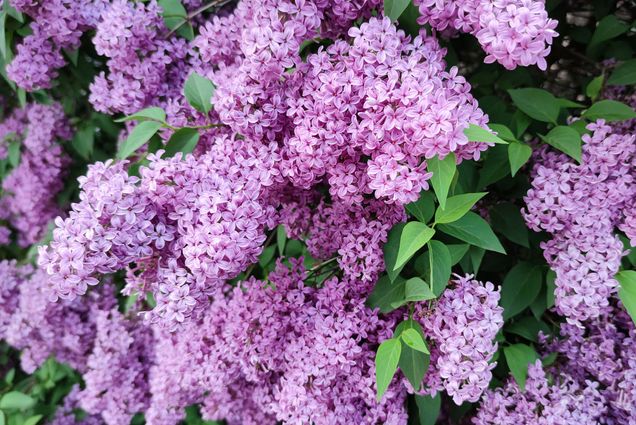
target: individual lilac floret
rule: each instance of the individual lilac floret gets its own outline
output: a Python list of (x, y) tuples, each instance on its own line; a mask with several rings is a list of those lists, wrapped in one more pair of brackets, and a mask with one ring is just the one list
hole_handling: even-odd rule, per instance
[(87, 361), (87, 371), (82, 375), (86, 386), (77, 396), (81, 408), (92, 414), (100, 414), (107, 425), (128, 425), (134, 415), (147, 409), (150, 396), (148, 378), (149, 370), (154, 360), (154, 344), (152, 330), (138, 321), (127, 319), (115, 309), (108, 311), (100, 311), (95, 313), (96, 333), (94, 347)]
[(525, 390), (521, 390), (516, 382), (511, 378), (503, 388), (487, 391), (481, 401), (477, 414), (472, 421), (474, 425), (509, 425), (532, 424), (542, 425), (563, 424), (596, 425), (600, 423), (614, 423), (601, 421), (606, 412), (605, 400), (601, 394), (599, 384), (591, 381), (579, 381), (564, 373), (558, 373), (549, 378), (543, 370), (540, 359), (533, 364), (529, 365)]
[(473, 34), (478, 40), (487, 55), (485, 59), (486, 63), (498, 62), (508, 69), (513, 69), (520, 65), (522, 66), (537, 65), (542, 71), (547, 68), (546, 58), (550, 52), (553, 39), (558, 35), (555, 30), (558, 22), (548, 17), (544, 0), (414, 0), (414, 4), (419, 7), (420, 15), (418, 22), (423, 25), (428, 23), (434, 29), (450, 34), (458, 31)]
[(537, 162), (532, 172), (532, 187), (525, 198), (527, 208), (523, 213), (528, 226), (536, 231), (545, 230), (553, 235), (553, 239), (541, 244), (547, 261), (556, 273), (555, 305), (558, 312), (574, 324), (598, 316), (609, 304), (609, 296), (616, 292), (618, 284), (613, 276), (618, 272), (624, 252), (621, 240), (614, 234), (615, 226), (625, 227), (625, 216), (632, 215), (633, 201), (636, 196), (636, 134), (617, 132), (600, 120), (587, 126), (592, 133), (583, 135), (582, 161), (580, 165), (565, 155), (553, 153), (544, 147), (536, 153)]
[(489, 384), (492, 377), (491, 370), (496, 366), (496, 362), (490, 362), (498, 347), (495, 337), (503, 325), (503, 309), (498, 304), (501, 295), (491, 282), (482, 283), (472, 279), (471, 274), (463, 277), (457, 276), (443, 294), (432, 312), (424, 312), (421, 323), (431, 347), (430, 369), (425, 377), (427, 392), (433, 392), (444, 389), (458, 405), (465, 401), (476, 402)]

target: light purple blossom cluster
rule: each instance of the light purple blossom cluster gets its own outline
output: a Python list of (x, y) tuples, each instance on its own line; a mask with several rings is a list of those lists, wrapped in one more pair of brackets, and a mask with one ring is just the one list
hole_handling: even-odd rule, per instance
[(39, 265), (50, 275), (49, 284), (53, 298), (73, 299), (85, 293), (90, 285), (97, 285), (99, 275), (127, 269), (130, 265), (126, 293), (153, 291), (158, 304), (148, 317), (174, 328), (198, 309), (206, 308), (208, 298), (221, 288), (225, 280), (231, 279), (257, 259), (265, 239), (264, 226), (272, 223), (273, 210), (259, 202), (262, 189), (271, 183), (269, 170), (276, 159), (266, 148), (252, 149), (241, 140), (220, 136), (207, 153), (196, 158), (190, 154), (183, 161), (180, 155), (167, 160), (155, 155), (149, 155), (150, 166), (140, 170), (141, 178), (128, 176), (123, 162), (97, 163), (91, 166), (86, 177), (80, 178), (80, 202), (73, 204), (68, 219), (57, 218), (51, 245), (40, 249)]
[(151, 371), (152, 402), (146, 418), (151, 424), (173, 424), (183, 417), (183, 406), (199, 402), (204, 419), (224, 419), (230, 424), (260, 424), (281, 421), (290, 424), (337, 424), (368, 423), (405, 424), (407, 419), (404, 404), (406, 392), (396, 380), (380, 403), (375, 402), (374, 352), (378, 342), (390, 337), (396, 318), (383, 320), (364, 305), (364, 298), (350, 285), (335, 278), (328, 279), (320, 289), (306, 286), (307, 273), (301, 265), (302, 260), (291, 259), (291, 270), (281, 264), (268, 277), (268, 283), (252, 279), (241, 283), (225, 297), (216, 298), (200, 323), (189, 323), (186, 331), (158, 338), (157, 364)]
[(56, 201), (56, 196), (63, 188), (63, 179), (66, 173), (66, 168), (70, 161), (58, 141), (71, 139), (71, 131), (60, 104), (47, 105), (31, 104), (24, 109), (17, 109), (0, 127), (0, 145), (6, 145), (11, 140), (20, 143), (21, 153), (18, 166), (2, 181), (3, 194), (0, 198), (0, 219), (6, 220), (17, 231), (19, 245), (25, 247), (36, 242), (43, 237), (49, 222), (61, 213)]
[(154, 358), (154, 344), (152, 330), (137, 321), (127, 319), (115, 309), (108, 311), (99, 311), (95, 314), (96, 332), (94, 346), (86, 364), (87, 371), (82, 375), (86, 386), (77, 396), (81, 408), (89, 413), (102, 416), (104, 422), (110, 425), (128, 425), (134, 415), (147, 409), (150, 396), (148, 382), (148, 374)]
[(536, 65), (543, 70), (547, 69), (546, 57), (550, 52), (553, 39), (558, 35), (555, 30), (558, 21), (548, 18), (544, 0), (414, 0), (414, 4), (419, 6), (420, 15), (419, 24), (429, 24), (434, 29), (449, 34), (456, 32), (470, 33), (476, 37), (487, 55), (485, 59), (486, 63), (498, 62), (508, 69), (513, 69), (520, 65), (525, 66)]
[(31, 24), (32, 34), (26, 36), (18, 47), (16, 56), (7, 68), (8, 75), (19, 86), (28, 91), (32, 91), (49, 87), (58, 74), (57, 70), (65, 65), (63, 50), (71, 51), (78, 48), (80, 44), (80, 38), (85, 31), (95, 26), (101, 9), (105, 6), (107, 0), (8, 0), (17, 10), (25, 13), (34, 20)]
[(535, 424), (540, 425), (565, 424), (598, 425), (605, 414), (606, 408), (598, 383), (589, 381), (579, 381), (565, 373), (555, 373), (551, 376), (544, 371), (540, 359), (529, 365), (525, 390), (521, 390), (516, 382), (510, 379), (503, 388), (487, 391), (482, 400), (477, 414), (472, 421), (474, 425), (486, 425), (499, 424), (504, 425)]
[(498, 304), (500, 297), (499, 290), (490, 282), (483, 283), (472, 279), (471, 274), (463, 277), (457, 276), (451, 281), (449, 289), (445, 290), (432, 312), (424, 309), (420, 312), (422, 327), (431, 346), (430, 369), (426, 375), (424, 381), (427, 392), (434, 392), (444, 389), (457, 405), (467, 401), (474, 402), (478, 400), (491, 381), (492, 375), (491, 370), (496, 366), (496, 362), (490, 362), (498, 347), (494, 339), (503, 326), (503, 309)]
[(608, 306), (610, 296), (615, 293), (618, 284), (614, 277), (619, 269), (623, 252), (622, 242), (614, 233), (615, 227), (625, 228), (626, 218), (633, 216), (634, 199), (636, 195), (636, 135), (627, 133), (616, 132), (602, 121), (587, 125), (592, 134), (584, 134), (582, 163), (578, 165), (565, 155), (551, 152), (544, 148), (537, 152), (537, 163), (533, 171), (532, 187), (525, 198), (527, 206), (524, 216), (529, 227), (537, 231), (546, 230), (554, 236), (551, 240), (542, 244), (545, 258), (556, 273), (555, 305), (558, 312), (574, 323), (599, 316)]
[(11, 261), (1, 261), (0, 266), (0, 285), (3, 298), (2, 321), (3, 327), (2, 338), (21, 351), (21, 368), (30, 374), (51, 355), (81, 372), (86, 371), (86, 360), (92, 348), (96, 330), (95, 315), (99, 310), (112, 308), (115, 303), (114, 292), (112, 285), (104, 285), (100, 291), (91, 293), (85, 298), (70, 302), (50, 303), (45, 292), (46, 273), (28, 266), (21, 266)]

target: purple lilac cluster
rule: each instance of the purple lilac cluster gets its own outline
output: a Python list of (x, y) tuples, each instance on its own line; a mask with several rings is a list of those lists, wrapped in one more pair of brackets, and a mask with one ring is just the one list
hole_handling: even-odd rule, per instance
[(147, 409), (150, 396), (148, 382), (149, 371), (154, 359), (154, 344), (152, 330), (138, 321), (127, 319), (115, 309), (108, 311), (99, 311), (95, 314), (96, 332), (94, 346), (86, 365), (87, 370), (82, 376), (86, 386), (77, 396), (81, 408), (89, 413), (102, 416), (104, 422), (110, 425), (128, 425), (134, 415)]
[(65, 65), (63, 50), (71, 51), (79, 47), (82, 34), (89, 29), (95, 26), (102, 8), (107, 4), (107, 0), (9, 0), (12, 6), (31, 17), (33, 21), (30, 26), (32, 33), (26, 36), (18, 47), (16, 56), (7, 68), (8, 75), (19, 86), (28, 91), (32, 91), (49, 87), (58, 74), (57, 70)]
[(487, 391), (481, 401), (478, 413), (473, 420), (474, 425), (531, 423), (542, 424), (568, 424), (572, 423), (617, 425), (622, 424), (633, 424), (636, 417), (636, 330), (632, 321), (621, 305), (613, 305), (601, 315), (585, 322), (585, 328), (567, 322), (561, 325), (560, 338), (549, 339), (541, 334), (542, 352), (558, 354), (556, 363), (544, 371), (539, 360), (529, 367), (527, 381), (523, 392), (511, 378), (503, 388)]
[(221, 136), (205, 155), (163, 159), (158, 155), (149, 155), (150, 166), (140, 169), (141, 178), (127, 175), (124, 162), (96, 163), (90, 167), (87, 176), (80, 178), (80, 202), (74, 204), (67, 220), (58, 217), (50, 246), (40, 248), (39, 264), (50, 275), (49, 284), (53, 298), (74, 299), (87, 291), (88, 286), (97, 284), (99, 275), (132, 268), (125, 293), (153, 291), (158, 304), (148, 317), (172, 327), (181, 323), (195, 311), (205, 308), (208, 298), (221, 288), (225, 280), (231, 279), (257, 259), (265, 239), (264, 225), (271, 224), (272, 210), (258, 202), (262, 189), (270, 183), (271, 176), (268, 171), (276, 159), (267, 149), (253, 149), (241, 140)]
[(88, 415), (82, 419), (78, 419), (76, 413), (79, 408), (79, 401), (78, 396), (81, 391), (79, 385), (75, 385), (64, 399), (64, 404), (57, 409), (53, 418), (47, 423), (50, 425), (103, 425), (103, 419), (98, 415)]
[(583, 154), (580, 166), (563, 154), (558, 154), (543, 148), (536, 153), (537, 161), (533, 171), (532, 186), (524, 200), (527, 205), (524, 216), (529, 227), (537, 231), (546, 230), (554, 237), (541, 245), (546, 259), (556, 273), (555, 305), (558, 312), (574, 324), (598, 316), (609, 306), (609, 297), (616, 292), (618, 284), (614, 277), (619, 269), (623, 252), (622, 242), (614, 233), (615, 227), (624, 227), (625, 220), (633, 215), (633, 201), (636, 195), (636, 138), (635, 134), (616, 132), (602, 120), (588, 125), (589, 134), (583, 136)]
[(281, 264), (268, 277), (268, 282), (251, 279), (232, 289), (225, 298), (217, 298), (199, 323), (188, 323), (188, 331), (161, 337), (157, 349), (157, 364), (151, 371), (152, 402), (146, 417), (152, 424), (173, 424), (183, 417), (183, 406), (199, 402), (204, 419), (225, 419), (230, 424), (260, 424), (280, 421), (290, 424), (339, 424), (368, 423), (405, 424), (407, 419), (404, 407), (406, 392), (396, 381), (379, 404), (375, 400), (374, 363), (375, 348), (380, 341), (390, 337), (396, 318), (381, 319), (364, 305), (364, 298), (350, 286), (336, 278), (328, 279), (319, 289), (306, 286), (307, 273), (302, 266), (302, 260), (291, 259), (291, 270)]
[(96, 330), (95, 315), (99, 310), (112, 308), (115, 303), (113, 287), (107, 284), (98, 292), (93, 292), (86, 297), (72, 302), (50, 303), (45, 292), (46, 274), (27, 265), (23, 267), (11, 261), (1, 261), (0, 266), (0, 281), (3, 304), (2, 318), (3, 328), (2, 338), (16, 348), (22, 350), (21, 365), (26, 372), (31, 373), (51, 355), (80, 371), (85, 371), (87, 358), (92, 348)]
[(450, 283), (450, 288), (445, 290), (432, 312), (422, 308), (420, 321), (431, 347), (430, 369), (424, 379), (427, 392), (434, 392), (444, 389), (457, 405), (467, 401), (474, 402), (478, 400), (491, 381), (492, 375), (491, 371), (497, 364), (491, 360), (498, 347), (494, 339), (503, 326), (503, 309), (498, 304), (500, 297), (499, 291), (491, 282), (481, 283), (469, 275), (463, 277), (457, 276)]
[(528, 366), (528, 375), (524, 390), (520, 389), (517, 383), (511, 379), (502, 388), (487, 391), (482, 400), (478, 412), (472, 421), (474, 425), (486, 425), (499, 424), (504, 425), (535, 424), (540, 425), (565, 424), (599, 425), (606, 412), (606, 408), (598, 383), (587, 381), (579, 381), (565, 373), (556, 373), (550, 376), (542, 368), (541, 361), (537, 360), (534, 364)]
[(11, 140), (21, 143), (21, 152), (18, 165), (2, 182), (3, 195), (0, 199), (0, 218), (8, 221), (18, 234), (18, 245), (25, 247), (35, 243), (44, 236), (49, 222), (61, 213), (56, 201), (56, 196), (63, 188), (63, 179), (70, 160), (57, 141), (71, 139), (71, 131), (60, 104), (47, 105), (31, 104), (25, 108), (16, 110), (0, 127), (0, 146)]
[(485, 63), (498, 62), (508, 69), (513, 69), (520, 65), (525, 66), (536, 65), (544, 71), (547, 67), (546, 58), (550, 52), (553, 39), (558, 36), (556, 31), (557, 21), (549, 18), (545, 6), (545, 0), (414, 0), (414, 4), (419, 6), (420, 15), (419, 24), (428, 24), (434, 29), (449, 34), (464, 32), (475, 36), (486, 53)]

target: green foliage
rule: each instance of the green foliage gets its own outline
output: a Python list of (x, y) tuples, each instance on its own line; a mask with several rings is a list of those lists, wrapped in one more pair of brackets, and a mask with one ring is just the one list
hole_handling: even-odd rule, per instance
[(456, 171), (456, 159), (454, 154), (451, 153), (442, 160), (436, 157), (427, 160), (427, 170), (433, 174), (430, 181), (438, 201), (441, 207), (444, 208), (451, 184)]
[(190, 105), (202, 113), (207, 114), (211, 111), (212, 107), (211, 100), (215, 90), (215, 88), (212, 82), (206, 78), (195, 72), (193, 72), (186, 81), (184, 88), (184, 93), (187, 100)]
[(522, 344), (516, 344), (502, 348), (508, 365), (515, 380), (523, 392), (525, 388), (526, 379), (527, 377), (528, 365), (532, 363), (538, 359), (538, 355), (532, 346)]

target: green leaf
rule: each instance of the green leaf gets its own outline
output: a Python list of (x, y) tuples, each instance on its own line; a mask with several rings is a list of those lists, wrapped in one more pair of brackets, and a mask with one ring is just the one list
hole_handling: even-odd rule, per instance
[(154, 121), (145, 121), (136, 126), (130, 133), (127, 139), (121, 144), (117, 157), (120, 159), (126, 159), (147, 142), (162, 127), (161, 123)]
[(507, 142), (491, 132), (481, 127), (474, 124), (469, 124), (469, 127), (464, 130), (465, 135), (469, 141), (478, 142), (486, 142), (498, 144), (507, 144)]
[(32, 416), (27, 419), (26, 420), (23, 425), (36, 425), (40, 420), (43, 416), (41, 415), (34, 415), (36, 416)]
[(398, 268), (403, 265), (421, 248), (432, 238), (435, 233), (435, 230), (420, 222), (413, 221), (406, 224), (402, 230), (398, 249), (397, 258), (393, 268), (394, 272)]
[(528, 229), (522, 216), (519, 207), (509, 202), (505, 202), (494, 205), (490, 210), (490, 215), (493, 229), (502, 234), (511, 241), (527, 248), (529, 248), (529, 242)]
[(618, 66), (611, 75), (608, 80), (607, 85), (629, 85), (636, 84), (636, 59), (631, 59)]
[[(432, 239), (428, 244), (429, 249), (426, 254), (426, 260), (428, 260), (428, 276), (433, 288), (433, 292), (436, 297), (440, 296), (443, 291), (446, 287), (450, 278), (452, 265), (452, 261), (451, 254), (448, 247), (443, 243)], [(464, 245), (468, 250), (468, 245)]]
[(468, 243), (485, 249), (505, 254), (505, 250), (486, 221), (478, 215), (472, 212), (468, 212), (464, 217), (452, 223), (440, 224), (438, 227), (442, 232)]
[(603, 85), (604, 77), (605, 76), (601, 75), (594, 78), (590, 81), (586, 87), (586, 95), (594, 101), (598, 97)]
[(441, 207), (444, 208), (446, 203), (446, 199), (448, 195), (449, 189), (456, 171), (456, 161), (454, 153), (450, 153), (443, 160), (439, 160), (438, 157), (431, 158), (427, 160), (427, 170), (433, 174), (430, 180), (438, 200)]
[(406, 210), (418, 220), (424, 223), (428, 222), (432, 218), (435, 211), (434, 197), (432, 193), (427, 191), (421, 193), (417, 201), (411, 203), (406, 205)]
[(191, 128), (180, 128), (179, 130), (175, 131), (169, 140), (165, 148), (165, 153), (167, 157), (171, 157), (180, 152), (184, 154), (184, 155), (192, 152), (198, 143), (200, 135), (197, 129)]
[(429, 367), (430, 359), (430, 355), (421, 352), (413, 349), (406, 345), (405, 344), (402, 348), (398, 366), (414, 388), (419, 390), (422, 381)]
[(164, 20), (166, 27), (173, 31), (177, 28), (177, 33), (189, 40), (194, 39), (194, 32), (192, 26), (188, 21), (187, 12), (180, 0), (159, 0), (158, 4), (162, 7)]
[(533, 347), (523, 344), (515, 344), (510, 346), (504, 347), (504, 354), (508, 365), (515, 380), (523, 392), (524, 392), (528, 369), (528, 365), (535, 362), (539, 358)]
[(9, 143), (8, 148), (8, 158), (9, 162), (14, 168), (18, 166), (20, 162), (20, 158), (21, 154), (20, 149), (20, 144), (18, 141), (14, 140)]
[(479, 174), (478, 183), (477, 187), (484, 188), (491, 184), (500, 180), (510, 174), (510, 171), (508, 155), (508, 146), (500, 145), (496, 145), (488, 150), (485, 154), (485, 159), (482, 164)]
[(407, 223), (398, 223), (391, 229), (388, 235), (387, 241), (383, 247), (385, 269), (391, 281), (395, 280), (404, 266), (396, 267), (397, 255), (399, 249), (401, 234)]
[(279, 225), (277, 228), (277, 236), (276, 234), (278, 250), (280, 255), (283, 255), (287, 237), (286, 231), (283, 225)]
[(585, 108), (585, 105), (582, 104), (577, 102), (572, 101), (568, 99), (562, 98), (557, 98), (558, 105), (562, 108)]
[(262, 268), (266, 266), (270, 263), (273, 258), (275, 254), (276, 248), (276, 247), (272, 245), (264, 248), (260, 256), (259, 257), (259, 264)]
[(165, 111), (161, 108), (157, 107), (150, 107), (141, 110), (131, 115), (120, 118), (113, 121), (118, 122), (124, 122), (133, 120), (142, 121), (155, 121), (165, 123), (166, 119), (166, 115)]
[(5, 30), (6, 32), (5, 26), (7, 14), (6, 11), (2, 10), (1, 12), (0, 10), (0, 54), (1, 54), (3, 58), (7, 58), (7, 46), (6, 35)]
[(4, 412), (0, 410), (0, 425), (5, 425), (6, 423), (6, 418)]
[(449, 244), (445, 246), (447, 247), (451, 257), (451, 266), (453, 266), (460, 262), (461, 259), (465, 256), (471, 246), (467, 244)]
[(410, 328), (404, 330), (401, 334), (401, 338), (404, 343), (409, 347), (415, 350), (426, 354), (430, 354), (421, 334), (414, 329)]
[(511, 175), (514, 177), (520, 168), (527, 163), (530, 158), (532, 154), (532, 148), (524, 143), (516, 142), (511, 142), (508, 147), (508, 155), (510, 166), (511, 171)]
[(384, 12), (385, 16), (389, 17), (392, 21), (396, 21), (402, 14), (410, 3), (410, 0), (384, 0)]
[(380, 344), (375, 359), (376, 373), (377, 401), (379, 402), (389, 386), (397, 369), (401, 351), (401, 342), (396, 339), (388, 339)]
[(415, 278), (408, 279), (405, 284), (405, 295), (404, 300), (413, 302), (422, 301), (428, 300), (436, 298), (435, 294), (431, 290), (428, 284), (420, 278), (414, 277)]
[(592, 55), (598, 51), (600, 44), (617, 37), (627, 31), (629, 27), (613, 15), (608, 15), (601, 20), (598, 24), (587, 47), (586, 52), (588, 55)]
[(582, 144), (581, 135), (573, 128), (565, 126), (558, 126), (550, 130), (546, 136), (540, 136), (542, 140), (557, 149), (571, 157), (581, 164), (582, 157)]
[(506, 331), (523, 337), (534, 342), (538, 342), (538, 335), (540, 331), (547, 335), (550, 331), (549, 327), (543, 322), (532, 316), (528, 316), (521, 319), (510, 325), (505, 328)]
[(504, 279), (501, 291), (501, 297), (500, 304), (504, 309), (503, 316), (505, 320), (519, 313), (532, 304), (535, 299), (541, 290), (542, 278), (541, 267), (525, 262), (520, 262), (510, 270)]
[(558, 101), (552, 94), (542, 89), (534, 88), (523, 88), (521, 89), (512, 89), (508, 91), (515, 105), (522, 111), (533, 119), (545, 122), (556, 124), (560, 109)]
[(91, 126), (82, 127), (78, 129), (73, 138), (71, 144), (73, 147), (81, 157), (87, 160), (90, 158), (93, 152), (94, 146), (95, 127), (91, 125)]
[(5, 394), (0, 400), (0, 409), (8, 409), (25, 410), (30, 408), (34, 406), (36, 402), (33, 398), (28, 395), (18, 391), (12, 391)]
[(616, 279), (620, 283), (620, 288), (618, 292), (619, 298), (632, 319), (636, 324), (636, 271), (630, 270), (625, 270), (620, 272), (616, 275)]
[(450, 223), (456, 221), (462, 217), (482, 198), (488, 193), (485, 192), (476, 193), (464, 194), (453, 196), (447, 199), (446, 206), (445, 208), (438, 208), (435, 214), (435, 221), (437, 224)]
[(499, 137), (509, 142), (516, 141), (516, 137), (515, 136), (512, 132), (507, 126), (500, 124), (489, 124), (490, 129), (496, 132)]
[(583, 113), (583, 117), (591, 121), (595, 121), (599, 119), (604, 119), (607, 121), (621, 121), (636, 118), (636, 112), (629, 106), (617, 101), (611, 100), (601, 100), (601, 101), (594, 103), (588, 110)]
[(381, 276), (367, 300), (367, 305), (372, 309), (379, 308), (380, 312), (385, 313), (391, 312), (395, 309), (394, 305), (400, 305), (404, 302), (405, 294), (405, 280), (401, 278), (398, 278), (392, 283), (388, 276)]
[(546, 274), (546, 308), (552, 308), (555, 304), (555, 294), (556, 286), (555, 282), (556, 278), (556, 273), (550, 269)]
[(184, 89), (185, 96), (190, 105), (199, 111), (208, 114), (212, 108), (211, 100), (215, 90), (215, 87), (212, 82), (208, 79), (195, 72), (193, 72), (186, 81)]
[(439, 416), (441, 408), (441, 399), (440, 392), (437, 392), (434, 397), (427, 395), (425, 396), (415, 395), (415, 401), (418, 408), (419, 418), (420, 425), (435, 425)]

